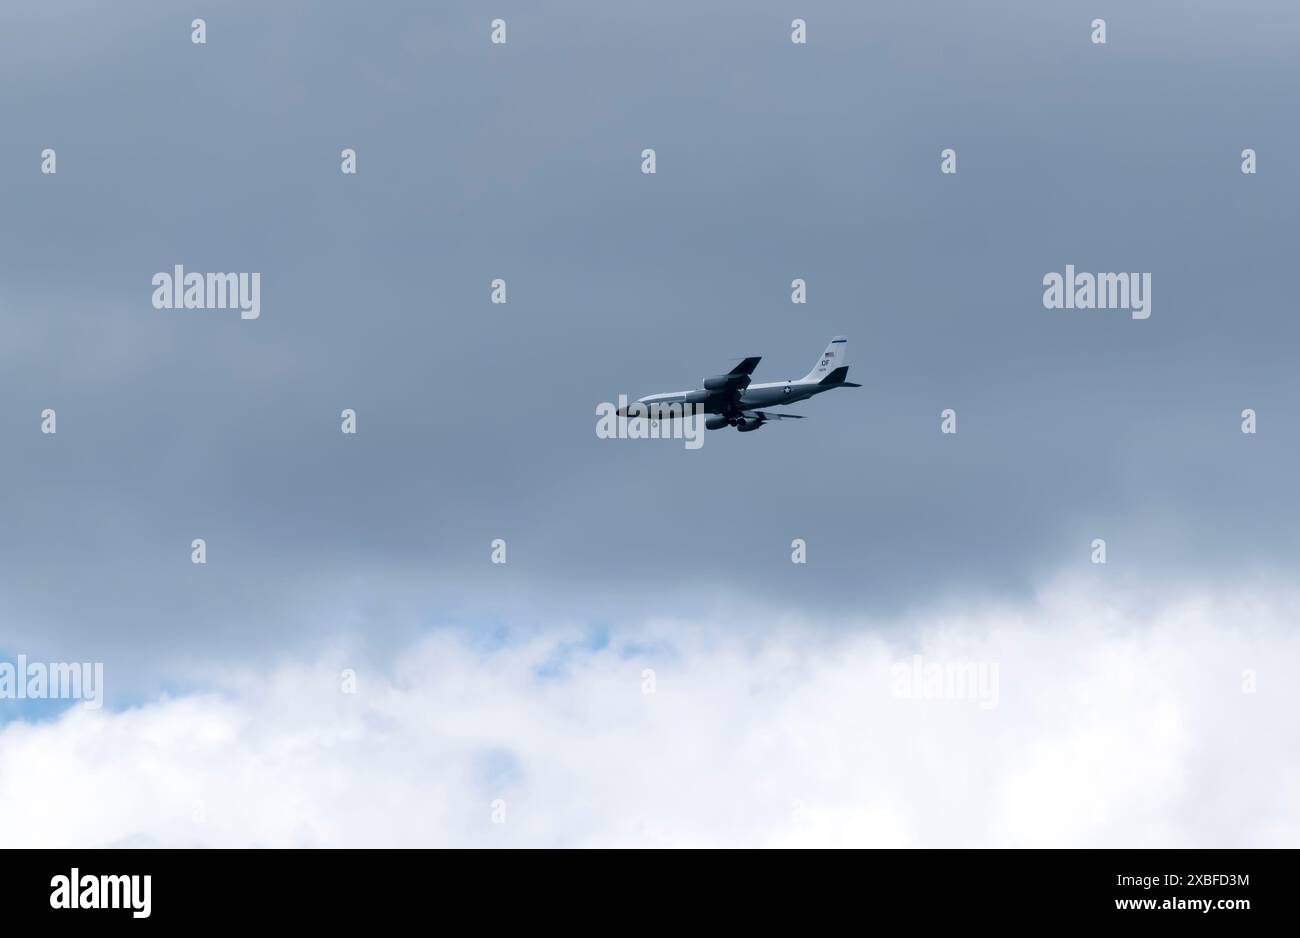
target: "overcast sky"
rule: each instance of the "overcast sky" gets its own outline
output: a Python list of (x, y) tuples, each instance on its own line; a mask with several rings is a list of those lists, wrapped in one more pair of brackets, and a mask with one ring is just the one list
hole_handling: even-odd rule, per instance
[[(74, 740), (117, 733), (127, 755), (154, 724), (185, 740), (201, 725), (228, 729), (218, 761), (259, 766), (290, 789), (300, 775), (266, 765), (298, 725), (285, 715), (249, 750), (239, 729), (312, 674), (332, 687), (340, 667), (355, 667), (392, 693), (343, 718), (388, 769), (393, 799), (430, 795), (402, 773), (447, 769), (423, 841), (478, 842), (482, 830), (456, 811), (510, 785), (531, 793), (534, 813), (512, 842), (788, 842), (775, 826), (691, 822), (650, 798), (641, 828), (536, 811), (565, 778), (535, 776), (548, 757), (579, 775), (600, 757), (592, 739), (635, 737), (638, 718), (592, 726), (573, 714), (625, 679), (640, 706), (640, 671), (681, 669), (682, 715), (706, 699), (718, 727), (803, 726), (779, 752), (838, 782), (823, 837), (859, 807), (850, 757), (808, 735), (867, 730), (818, 722), (818, 708), (874, 707), (872, 678), (836, 679), (810, 649), (829, 642), (871, 675), (920, 648), (999, 661), (1021, 698), (985, 715), (1011, 753), (1052, 745), (1057, 678), (1087, 699), (1144, 683), (1114, 676), (1170, 665), (1153, 701), (1112, 697), (1098, 739), (1148, 712), (1183, 729), (1151, 732), (1174, 750), (1152, 779), (1175, 786), (1216, 755), (1175, 746), (1217, 687), (1223, 707), (1242, 708), (1241, 670), (1295, 658), (1293, 574), (1299, 559), (1295, 288), (1300, 12), (1292, 2), (739, 2), (662, 6), (508, 3), (226, 4), (188, 11), (166, 2), (6, 4), (0, 22), (0, 657), (105, 662), (108, 705), (98, 714), (0, 701), (0, 791), (53, 751), (98, 765)], [(808, 419), (710, 436), (697, 452), (677, 442), (597, 439), (597, 403), (696, 386), (743, 355), (763, 355), (755, 381), (802, 376), (834, 334), (850, 336), (850, 379), (863, 385), (795, 406)], [(188, 270), (261, 272), (261, 315), (153, 308), (151, 277), (180, 263)], [(1153, 313), (1044, 309), (1042, 277), (1066, 268), (1151, 273)], [(319, 804), (315, 824), (266, 833), (255, 816), (231, 822), (227, 841), (389, 843), (394, 818), (330, 827), (337, 805)], [(850, 841), (989, 843), (988, 831), (922, 831), (877, 802)], [(150, 818), (85, 828), (97, 842), (209, 842), (185, 822)], [(1098, 602), (1115, 652), (1071, 675), (1007, 672), (1045, 642), (1064, 663), (1094, 646)], [(980, 767), (990, 800), (1070, 774), (1049, 752), (1039, 778), (1005, 752)], [(782, 654), (818, 703), (764, 709), (724, 691), (778, 679)], [(673, 771), (707, 777), (725, 748), (703, 736), (663, 757)], [(1193, 821), (1203, 786), (1148, 841), (1215, 839)], [(1203, 656), (1174, 667), (1170, 616), (1194, 632)], [(1132, 828), (1110, 816), (1061, 839), (1096, 844)], [(220, 787), (205, 761), (167, 753), (194, 788)], [(540, 713), (541, 729), (478, 710), (486, 699)], [(1296, 706), (1262, 691), (1256, 701), (1276, 734)], [(1256, 819), (1278, 843), (1298, 830), (1293, 810)], [(316, 740), (331, 736), (330, 708), (303, 705)], [(434, 699), (451, 715), (431, 725), (402, 714)], [(966, 711), (932, 728), (935, 739), (964, 739)], [(1219, 778), (1210, 787), (1227, 803), (1244, 782)], [(489, 43), (491, 18), (507, 19), (508, 43)], [(192, 16), (207, 17), (207, 44), (190, 42)], [(808, 20), (808, 44), (790, 43), (792, 18)], [(341, 409), (356, 409), (358, 434), (339, 433)], [(461, 696), (448, 689), (446, 659), (459, 661)], [(357, 150), (357, 175), (339, 172), (343, 147)], [(1108, 564), (1090, 564), (1092, 539), (1107, 540)], [(807, 540), (808, 564), (791, 564), (791, 539)], [(807, 305), (789, 302), (794, 277), (808, 281)], [(191, 564), (190, 542), (207, 539), (208, 564)], [(492, 539), (507, 540), (508, 564), (489, 562)], [(508, 281), (508, 303), (488, 302), (495, 277)], [(40, 433), (42, 409), (57, 410), (58, 434)], [(1107, 19), (1107, 44), (1089, 42), (1094, 17)], [(403, 671), (435, 648), (444, 666)], [(943, 409), (957, 411), (958, 433), (938, 432)], [(657, 174), (640, 173), (644, 147), (657, 150)], [(1009, 830), (1036, 829), (1007, 802)], [(57, 174), (39, 172), (44, 148), (57, 150)], [(1246, 147), (1258, 151), (1258, 174), (1239, 171)], [(938, 171), (946, 147), (957, 150), (957, 174)], [(907, 772), (878, 781), (905, 798)], [(1258, 412), (1258, 433), (1240, 432), (1244, 408)], [(1295, 778), (1294, 749), (1270, 754)]]

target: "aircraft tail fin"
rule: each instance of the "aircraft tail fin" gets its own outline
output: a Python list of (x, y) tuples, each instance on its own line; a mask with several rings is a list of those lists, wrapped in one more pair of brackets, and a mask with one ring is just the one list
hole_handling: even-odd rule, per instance
[(801, 383), (839, 383), (844, 381), (847, 375), (847, 337), (837, 336), (832, 339), (811, 370), (801, 381)]

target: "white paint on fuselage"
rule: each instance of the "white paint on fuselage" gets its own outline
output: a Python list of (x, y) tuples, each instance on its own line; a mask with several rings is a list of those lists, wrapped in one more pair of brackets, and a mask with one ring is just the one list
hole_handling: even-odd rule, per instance
[[(742, 394), (738, 403), (739, 409), (745, 410), (789, 404), (807, 399), (817, 394), (831, 389), (838, 385), (822, 385), (810, 382), (792, 381), (750, 384)], [(698, 390), (648, 395), (641, 398), (636, 402), (646, 404), (665, 404), (686, 402), (689, 396), (702, 393)]]

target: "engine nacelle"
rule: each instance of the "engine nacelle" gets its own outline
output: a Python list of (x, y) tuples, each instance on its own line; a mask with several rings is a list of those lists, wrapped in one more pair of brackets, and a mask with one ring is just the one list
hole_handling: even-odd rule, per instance
[(759, 428), (766, 422), (760, 418), (742, 418), (737, 425), (737, 430), (741, 432), (750, 432)]
[(705, 425), (708, 430), (715, 430), (725, 428), (729, 423), (729, 419), (724, 415), (715, 415), (706, 417)]
[(733, 390), (747, 387), (750, 382), (750, 376), (743, 374), (728, 374), (709, 377), (704, 379), (703, 384), (704, 388), (710, 391)]

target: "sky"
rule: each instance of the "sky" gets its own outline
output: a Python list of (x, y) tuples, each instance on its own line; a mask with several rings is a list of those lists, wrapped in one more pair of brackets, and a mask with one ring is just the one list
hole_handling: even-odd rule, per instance
[[(147, 0), (117, 5), (6, 3), (0, 21), (0, 658), (104, 663), (105, 706), (0, 699), (0, 843), (240, 845), (1294, 845), (1300, 826), (1295, 690), (1298, 437), (1294, 266), (1300, 13), (1291, 2), (769, 2), (627, 7), (594, 2), (309, 4), (232, 2), (194, 12)], [(802, 376), (837, 334), (850, 337), (850, 379), (861, 384), (791, 408), (809, 419), (708, 436), (703, 446), (597, 437), (598, 403), (687, 387), (760, 354), (756, 382)], [(259, 271), (262, 315), (153, 308), (151, 277), (180, 263), (192, 271)], [(1153, 312), (1044, 309), (1043, 276), (1065, 270), (1150, 272)], [(891, 670), (915, 659), (998, 668), (998, 700), (900, 698)], [(67, 815), (56, 792), (88, 785), (121, 796)], [(206, 17), (207, 43), (191, 42), (193, 16)], [(807, 44), (790, 42), (793, 18), (807, 20)], [(339, 171), (343, 148), (357, 151), (356, 175)], [(356, 410), (357, 434), (340, 433), (342, 409)], [(791, 304), (792, 279), (807, 280), (807, 303)], [(1241, 173), (1242, 149), (1257, 151), (1258, 173)], [(489, 301), (494, 278), (507, 281), (508, 303)], [(957, 173), (939, 172), (943, 149), (956, 150)], [(207, 563), (191, 563), (192, 539), (207, 541)], [(507, 43), (489, 41), (495, 17), (507, 21)]]

